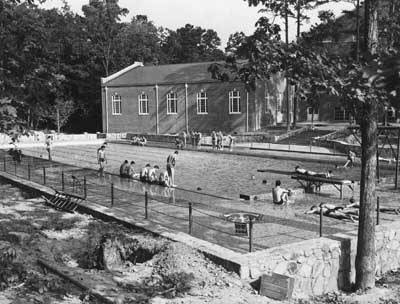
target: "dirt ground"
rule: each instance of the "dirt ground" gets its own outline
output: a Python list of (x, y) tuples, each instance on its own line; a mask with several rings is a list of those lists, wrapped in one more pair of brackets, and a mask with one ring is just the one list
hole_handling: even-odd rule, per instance
[(87, 293), (57, 276), (43, 270), (36, 261), (41, 259), (61, 269), (69, 269), (72, 277), (86, 277), (85, 284), (99, 290), (98, 285), (102, 285), (102, 291), (104, 295), (118, 294), (111, 301), (118, 303), (268, 303), (264, 297), (258, 296), (248, 283), (242, 281), (236, 274), (230, 273), (206, 259), (203, 255), (185, 246), (161, 239), (141, 231), (130, 230), (112, 223), (106, 223), (86, 215), (66, 213), (52, 209), (45, 205), (42, 199), (30, 198), (19, 190), (9, 185), (0, 185), (0, 192), (0, 251), (0, 304), (33, 303), (101, 303)]
[[(68, 273), (72, 279), (81, 279), (82, 283), (114, 303), (192, 304), (211, 303), (217, 304), (232, 303), (278, 303), (265, 297), (259, 296), (249, 283), (242, 280), (234, 273), (230, 273), (208, 260), (201, 254), (185, 246), (168, 241), (140, 231), (127, 229), (114, 223), (107, 223), (82, 214), (57, 211), (46, 206), (41, 198), (32, 198), (18, 189), (6, 184), (0, 184), (0, 304), (42, 303), (47, 304), (103, 303), (102, 300), (39, 266), (38, 258)], [(398, 303), (400, 299), (400, 272), (392, 272), (377, 280), (377, 288), (368, 295), (354, 294), (334, 293), (312, 299), (279, 303), (311, 304), (316, 303)]]

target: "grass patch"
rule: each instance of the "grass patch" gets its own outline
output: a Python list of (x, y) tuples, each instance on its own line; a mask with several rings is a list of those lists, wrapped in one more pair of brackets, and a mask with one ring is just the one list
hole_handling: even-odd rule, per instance
[(48, 219), (47, 220), (43, 222), (41, 229), (44, 230), (53, 230), (57, 231), (68, 230), (74, 228), (75, 224), (81, 220), (79, 217), (66, 218), (62, 218), (62, 213), (52, 213), (48, 215)]

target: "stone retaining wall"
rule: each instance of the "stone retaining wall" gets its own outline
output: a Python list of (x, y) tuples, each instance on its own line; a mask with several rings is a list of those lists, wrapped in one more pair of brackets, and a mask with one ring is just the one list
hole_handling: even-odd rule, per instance
[[(245, 269), (249, 268), (249, 277), (257, 280), (262, 274), (274, 272), (295, 278), (293, 298), (304, 298), (333, 291), (349, 289), (355, 280), (355, 263), (357, 240), (357, 232), (353, 231), (345, 234), (337, 234), (330, 236), (277, 247), (244, 255), (246, 262)], [(377, 226), (376, 231), (376, 275), (381, 275), (388, 271), (398, 269), (400, 265), (400, 222), (396, 222)]]

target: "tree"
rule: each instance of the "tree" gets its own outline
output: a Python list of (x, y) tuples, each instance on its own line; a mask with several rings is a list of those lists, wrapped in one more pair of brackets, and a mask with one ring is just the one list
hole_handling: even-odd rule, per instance
[(222, 51), (218, 49), (221, 43), (220, 39), (215, 31), (210, 29), (206, 30), (198, 26), (196, 27), (190, 24), (186, 24), (185, 27), (178, 28), (176, 31), (168, 30), (168, 34), (165, 38), (165, 40), (162, 45), (162, 50), (165, 55), (165, 58), (171, 63), (181, 63), (205, 61), (214, 61), (223, 59), (224, 55)]
[(161, 53), (161, 43), (160, 30), (152, 22), (147, 19), (147, 16), (139, 15), (132, 18), (131, 22), (123, 24), (116, 41), (119, 50), (115, 56), (115, 65), (118, 67), (125, 67), (131, 64), (135, 61), (139, 61), (145, 64), (157, 64), (162, 56)]
[(121, 28), (120, 17), (126, 15), (129, 11), (124, 8), (120, 8), (118, 4), (118, 0), (90, 0), (89, 5), (85, 5), (81, 8), (85, 16), (85, 27), (91, 47), (91, 52), (94, 57), (99, 59), (103, 67), (104, 75), (108, 76), (112, 67), (116, 51), (116, 39)]
[[(361, 101), (365, 97), (363, 104), (363, 118), (360, 124), (362, 141), (360, 200), (360, 210), (356, 262), (356, 288), (364, 290), (375, 286), (375, 270), (376, 266), (375, 255), (375, 200), (376, 172), (377, 126), (377, 106), (379, 101), (376, 94), (370, 90), (366, 88), (364, 96), (360, 96)], [(376, 55), (378, 46), (378, 10), (379, 0), (365, 0), (365, 22), (366, 26), (365, 43), (365, 53), (372, 55)]]

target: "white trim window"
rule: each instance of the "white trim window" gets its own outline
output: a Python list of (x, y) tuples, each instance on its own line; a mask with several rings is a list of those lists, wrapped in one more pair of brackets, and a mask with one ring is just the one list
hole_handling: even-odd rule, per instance
[(229, 92), (229, 114), (239, 114), (241, 113), (240, 104), (240, 92), (236, 90), (234, 90)]
[(113, 94), (115, 95), (112, 95), (112, 115), (122, 115), (121, 100), (121, 96), (117, 94)]
[(200, 91), (202, 92), (197, 93), (197, 114), (208, 114), (208, 102), (207, 93), (204, 91)]
[(177, 114), (178, 110), (177, 109), (177, 95), (175, 92), (171, 92), (167, 94), (167, 114)]
[(148, 95), (144, 93), (142, 93), (138, 96), (139, 110), (139, 115), (147, 115), (149, 114), (148, 99)]

